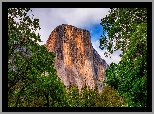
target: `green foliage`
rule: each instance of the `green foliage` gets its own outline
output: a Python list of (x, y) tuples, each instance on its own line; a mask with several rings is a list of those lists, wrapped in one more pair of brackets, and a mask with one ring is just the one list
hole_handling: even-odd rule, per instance
[(68, 102), (70, 107), (81, 107), (82, 105), (81, 103), (80, 105), (80, 100), (79, 91), (78, 87), (75, 85), (71, 85), (73, 86), (69, 87), (67, 91), (68, 91), (67, 94), (67, 101), (68, 99), (67, 103)]
[(99, 95), (98, 90), (96, 87), (94, 89), (90, 89), (90, 87), (89, 86), (85, 86), (85, 87), (81, 89), (81, 97), (79, 97), (83, 100), (81, 100), (84, 107), (95, 107), (96, 105), (96, 100)]
[[(116, 89), (123, 97), (127, 102), (128, 106), (143, 106), (143, 107), (147, 106), (147, 16), (146, 18), (147, 10), (144, 8), (113, 8), (108, 16), (106, 16), (103, 20), (102, 18), (102, 23), (103, 29), (108, 32), (108, 40), (105, 35), (104, 38), (100, 39), (100, 48), (102, 47), (106, 47), (108, 52), (112, 54), (112, 52), (116, 50), (120, 49), (124, 52), (120, 55), (122, 57), (121, 61), (118, 64), (112, 63), (108, 69), (107, 69), (105, 74), (107, 78), (107, 83)], [(116, 41), (116, 45), (114, 46), (110, 44)], [(108, 41), (108, 44), (105, 44), (106, 41)]]
[(89, 89), (89, 87), (86, 87), (86, 86), (81, 89), (79, 93), (78, 87), (74, 85), (70, 88), (69, 88), (68, 92), (69, 106), (72, 107), (119, 107), (126, 106), (125, 102), (124, 101), (117, 91), (113, 88), (112, 88), (109, 86), (105, 86), (103, 89), (102, 93), (99, 93), (97, 87), (96, 87), (93, 89)]
[(110, 65), (110, 66), (106, 71), (109, 75), (110, 73), (110, 77), (108, 77), (107, 82), (111, 87), (114, 87), (114, 89), (117, 89), (120, 82), (119, 81), (118, 76), (117, 78), (117, 73), (116, 68), (117, 70), (117, 64), (116, 64), (112, 62)]
[(126, 106), (126, 103), (125, 102), (119, 94), (115, 89), (107, 85), (106, 87), (105, 85), (105, 89), (104, 87), (103, 91), (101, 95), (101, 99), (100, 100), (102, 104), (100, 105), (103, 105), (105, 107), (119, 107)]
[[(43, 45), (38, 45), (37, 42), (40, 41), (40, 36), (35, 34), (36, 29), (40, 29), (39, 24), (39, 20), (37, 19), (30, 19), (26, 14), (31, 9), (27, 8), (9, 8), (8, 11), (8, 53), (8, 70), (8, 106), (11, 107), (28, 107), (49, 106), (66, 106), (65, 86), (64, 85), (57, 76), (56, 70), (54, 68), (54, 59), (55, 55), (52, 53), (47, 51), (45, 46)], [(17, 18), (21, 21), (18, 23), (13, 19)], [(44, 74), (48, 72), (48, 75)]]

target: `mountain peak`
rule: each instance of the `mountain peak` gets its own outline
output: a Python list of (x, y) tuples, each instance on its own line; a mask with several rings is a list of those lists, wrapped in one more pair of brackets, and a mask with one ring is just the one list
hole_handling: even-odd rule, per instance
[(104, 73), (106, 69), (107, 63), (100, 56), (97, 52), (93, 47), (91, 43), (91, 41), (90, 32), (87, 30), (75, 27), (75, 26), (64, 24), (57, 26), (51, 33), (46, 43), (46, 47), (48, 51), (53, 52), (56, 54), (55, 61), (55, 67), (57, 71), (58, 76), (66, 86), (70, 86), (74, 84), (76, 84), (80, 90), (85, 84), (91, 88), (95, 87), (96, 82), (101, 87), (102, 82), (105, 78), (104, 77)]

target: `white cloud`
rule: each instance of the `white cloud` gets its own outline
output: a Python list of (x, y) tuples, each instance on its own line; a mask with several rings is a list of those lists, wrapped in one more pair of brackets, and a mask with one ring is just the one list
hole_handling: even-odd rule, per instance
[(117, 63), (121, 60), (121, 57), (119, 56), (121, 53), (121, 51), (119, 50), (115, 51), (112, 55), (111, 53), (111, 59), (110, 57), (106, 57), (105, 58), (104, 53), (106, 50), (101, 50), (99, 47), (100, 43), (99, 45), (99, 40), (98, 40), (94, 42), (92, 42), (92, 44), (93, 46), (96, 51), (98, 52), (102, 59), (104, 59), (107, 63), (109, 66), (112, 62)]
[(63, 22), (67, 24), (71, 24), (78, 27), (82, 27), (87, 26), (91, 24), (97, 23), (99, 22), (101, 18), (105, 17), (108, 13), (109, 8), (59, 8), (57, 9), (58, 8), (50, 10), (51, 21), (52, 20), (56, 21), (53, 23), (57, 25), (56, 26), (59, 24), (62, 24)]
[(32, 8), (32, 12), (34, 15), (34, 17), (39, 19), (40, 20), (39, 25), (40, 23), (41, 30), (36, 32), (41, 34), (41, 39), (43, 42), (38, 44), (45, 44), (49, 36), (53, 29), (57, 27), (58, 25), (65, 24), (69, 24), (75, 26), (79, 28), (83, 28), (91, 26), (92, 24), (99, 23), (101, 20), (103, 18), (108, 14), (109, 8)]

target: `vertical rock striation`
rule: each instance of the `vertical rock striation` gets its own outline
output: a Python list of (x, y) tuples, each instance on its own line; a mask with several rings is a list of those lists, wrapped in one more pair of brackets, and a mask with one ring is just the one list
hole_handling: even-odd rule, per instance
[(57, 71), (57, 73), (59, 77), (66, 86), (70, 86), (74, 84), (76, 84), (80, 90), (85, 84), (91, 87), (92, 89), (95, 85), (95, 83), (99, 84), (101, 88), (101, 81), (104, 80), (104, 72), (105, 70), (108, 66), (106, 62), (100, 56), (94, 48), (92, 47), (90, 35), (89, 31), (65, 24), (64, 24), (57, 26), (51, 33), (46, 43), (46, 47), (48, 51), (53, 52), (56, 54), (55, 61), (55, 67)]

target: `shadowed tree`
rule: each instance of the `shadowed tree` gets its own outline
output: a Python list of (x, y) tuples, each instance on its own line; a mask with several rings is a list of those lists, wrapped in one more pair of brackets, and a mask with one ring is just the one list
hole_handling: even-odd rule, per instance
[[(54, 60), (55, 54), (51, 52), (48, 52), (45, 46), (44, 45), (40, 45), (36, 42), (41, 42), (39, 34), (37, 36), (35, 32), (38, 29), (40, 29), (39, 24), (39, 20), (37, 19), (30, 18), (27, 14), (30, 10), (30, 8), (9, 8), (8, 11), (8, 103), (9, 107), (20, 107), (20, 106), (24, 107), (45, 106), (43, 105), (50, 106), (54, 106), (50, 103), (57, 102), (58, 102), (58, 106), (64, 106), (66, 105), (65, 100), (65, 88), (64, 84), (60, 82), (60, 80), (57, 76), (56, 71), (54, 68)], [(49, 76), (43, 75), (41, 74), (44, 73), (47, 72)], [(18, 23), (15, 19), (19, 19)]]

